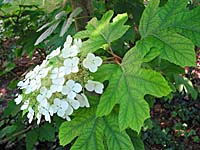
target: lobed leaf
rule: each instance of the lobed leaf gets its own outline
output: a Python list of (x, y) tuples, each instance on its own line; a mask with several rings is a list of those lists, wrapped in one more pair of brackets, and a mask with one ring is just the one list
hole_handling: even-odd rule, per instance
[(148, 37), (154, 38), (154, 46), (161, 50), (161, 57), (173, 63), (183, 67), (186, 66), (195, 66), (195, 59), (194, 44), (200, 45), (199, 39), (200, 37), (200, 16), (198, 15), (200, 12), (200, 7), (190, 10), (186, 7), (188, 0), (169, 0), (163, 7), (159, 7), (160, 0), (155, 0), (150, 2), (148, 6), (145, 10), (141, 19), (139, 29), (142, 39), (146, 39)]
[[(129, 127), (138, 132), (139, 132), (145, 120), (150, 117), (149, 112), (149, 108), (148, 103), (144, 100), (144, 96), (148, 94), (158, 97), (167, 96), (171, 91), (169, 87), (167, 82), (161, 74), (152, 70), (144, 69), (140, 67), (143, 60), (146, 55), (150, 50), (145, 49), (147, 48), (140, 49), (142, 45), (141, 46), (139, 42), (138, 47), (137, 47), (130, 50), (125, 56), (122, 63), (121, 67), (117, 65), (104, 65), (96, 75), (94, 75), (98, 81), (99, 73), (105, 72), (105, 74), (101, 74), (103, 77), (99, 80), (105, 80), (107, 75), (107, 80), (109, 80), (109, 84), (107, 88), (101, 98), (97, 110), (97, 116), (108, 115), (116, 104), (120, 104), (119, 117), (119, 126), (121, 130), (123, 130)], [(150, 56), (153, 58), (155, 56)], [(154, 54), (157, 55), (157, 53)]]
[(89, 21), (85, 31), (82, 31), (76, 34), (75, 37), (76, 38), (90, 38), (84, 42), (82, 48), (83, 54), (86, 54), (90, 52), (94, 52), (105, 44), (109, 44), (114, 41), (118, 39), (124, 35), (128, 29), (129, 27), (128, 25), (124, 25), (128, 18), (127, 14), (126, 13), (117, 15), (115, 18), (114, 17), (111, 23), (110, 22), (110, 21), (114, 13), (111, 10), (106, 13), (103, 16), (101, 20), (97, 20), (97, 18), (94, 18)]

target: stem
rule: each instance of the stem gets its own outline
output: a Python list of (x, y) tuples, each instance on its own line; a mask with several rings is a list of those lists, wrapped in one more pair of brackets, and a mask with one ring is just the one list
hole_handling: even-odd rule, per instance
[(109, 50), (111, 51), (107, 51), (114, 57), (115, 62), (120, 65), (121, 65), (122, 59), (122, 58), (115, 54), (112, 49), (110, 45), (109, 46)]

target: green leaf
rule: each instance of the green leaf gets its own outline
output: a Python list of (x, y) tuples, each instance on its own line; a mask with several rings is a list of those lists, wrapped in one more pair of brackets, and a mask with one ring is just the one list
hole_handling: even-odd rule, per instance
[(42, 42), (43, 41), (53, 33), (58, 26), (60, 22), (59, 20), (58, 22), (56, 22), (52, 25), (44, 32), (39, 36), (34, 45), (35, 46)]
[(118, 39), (124, 35), (128, 29), (129, 27), (128, 25), (124, 25), (128, 18), (127, 14), (126, 13), (117, 15), (115, 18), (114, 17), (111, 23), (110, 22), (111, 18), (112, 18), (114, 13), (111, 10), (106, 13), (103, 16), (101, 20), (97, 20), (97, 18), (94, 18), (89, 21), (87, 26), (86, 27), (86, 31), (82, 31), (76, 34), (75, 37), (76, 38), (90, 38), (84, 42), (83, 41), (83, 45), (81, 49), (83, 52), (83, 54), (87, 54), (89, 52), (94, 52), (105, 44), (109, 44), (114, 41)]
[(60, 128), (59, 135), (60, 142), (63, 146), (69, 143), (76, 137), (78, 137), (75, 142), (70, 149), (75, 150), (102, 150), (106, 149), (104, 146), (104, 142), (107, 142), (106, 146), (110, 149), (128, 149), (132, 150), (134, 149), (131, 141), (129, 136), (128, 135), (125, 131), (120, 131), (117, 118), (117, 115), (113, 113), (114, 114), (104, 117), (96, 118), (95, 115), (96, 109), (91, 108), (91, 109), (84, 110), (80, 111), (72, 121), (63, 123)]
[(3, 113), (3, 116), (6, 117), (11, 116), (9, 115), (15, 116), (20, 110), (20, 105), (15, 105), (17, 104), (13, 101), (15, 100), (10, 100), (8, 103), (8, 105), (5, 109)]
[(62, 37), (67, 31), (71, 25), (73, 21), (73, 18), (80, 14), (82, 12), (82, 8), (78, 7), (74, 10), (73, 10), (68, 19), (64, 21), (64, 22), (61, 29), (60, 33), (60, 37)]
[(167, 32), (162, 32), (154, 36), (155, 41), (154, 42), (155, 45), (160, 48), (161, 52), (161, 58), (167, 60), (183, 67), (186, 66), (195, 66), (196, 62), (196, 57), (193, 43), (188, 39), (176, 33), (165, 31)]
[(6, 65), (4, 70), (2, 71), (0, 71), (0, 76), (1, 76), (13, 70), (16, 66), (14, 63), (10, 62), (9, 61)]
[(134, 150), (134, 148), (129, 136), (128, 135), (126, 132), (127, 131), (120, 131), (118, 124), (117, 115), (113, 115), (113, 114), (106, 117), (104, 117), (105, 131), (104, 131), (106, 139), (106, 143), (109, 150), (113, 149), (116, 150)]
[(137, 132), (134, 132), (133, 130), (129, 130), (127, 131), (129, 135), (131, 138), (133, 145), (135, 149), (136, 150), (144, 150), (144, 144), (141, 138), (141, 137), (140, 133), (138, 136)]
[(70, 122), (66, 122), (62, 123), (62, 124), (59, 130), (59, 134), (60, 144), (64, 146), (71, 142), (74, 138), (80, 135), (84, 128), (86, 128), (91, 125), (94, 120), (95, 116), (94, 110), (83, 110), (78, 116), (71, 121)]
[[(147, 48), (141, 47), (140, 42), (137, 47), (132, 48), (125, 56), (122, 63), (121, 67), (117, 65), (105, 65), (100, 69), (99, 73), (105, 72), (105, 74), (100, 74), (104, 77), (99, 79), (101, 80), (105, 79), (109, 80), (109, 84), (107, 88), (101, 98), (97, 110), (97, 116), (108, 115), (116, 104), (120, 104), (119, 117), (119, 126), (121, 130), (123, 130), (129, 127), (138, 132), (139, 132), (142, 126), (143, 126), (144, 120), (150, 117), (149, 112), (149, 108), (148, 103), (144, 100), (144, 96), (148, 94), (158, 97), (167, 96), (171, 91), (165, 79), (161, 75), (161, 74), (152, 70), (148, 70), (146, 69), (140, 68), (142, 61), (145, 56), (149, 51), (145, 49)], [(98, 80), (99, 75), (94, 75), (96, 80)]]
[(103, 132), (104, 124), (102, 123), (102, 119), (95, 119), (93, 123), (89, 127), (85, 128), (81, 135), (76, 141), (73, 145), (71, 149), (74, 150), (104, 150), (103, 137)]
[(188, 0), (169, 0), (163, 7), (159, 7), (160, 0), (153, 0), (155, 1), (150, 1), (148, 6), (145, 10), (140, 21), (139, 31), (143, 39), (150, 37), (154, 39), (152, 43), (154, 47), (157, 47), (161, 52), (161, 57), (173, 63), (183, 67), (186, 66), (195, 66), (195, 59), (194, 44), (200, 45), (199, 39), (200, 37), (200, 16), (198, 15), (200, 12), (200, 7), (190, 10), (186, 8)]
[(8, 134), (10, 134), (16, 131), (17, 127), (16, 125), (11, 125), (7, 126), (0, 131), (0, 137), (1, 139)]
[(185, 77), (174, 74), (174, 78), (176, 83), (176, 86), (179, 91), (180, 92), (184, 90), (186, 90), (184, 91), (188, 94), (191, 94), (192, 98), (195, 99), (197, 98), (198, 94), (196, 90), (195, 90), (191, 81)]
[(55, 139), (55, 132), (56, 130), (54, 126), (51, 125), (53, 124), (46, 123), (40, 127), (39, 130), (39, 140), (42, 141), (54, 141)]
[(26, 149), (29, 150), (33, 150), (33, 147), (36, 142), (37, 142), (39, 134), (37, 129), (34, 129), (32, 130), (27, 133), (26, 134)]

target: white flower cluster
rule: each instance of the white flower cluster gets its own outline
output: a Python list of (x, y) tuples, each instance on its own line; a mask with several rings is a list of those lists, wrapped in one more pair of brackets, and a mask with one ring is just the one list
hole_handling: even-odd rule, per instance
[(102, 59), (99, 57), (91, 53), (88, 53), (87, 57), (84, 59), (79, 58), (80, 49), (82, 45), (82, 41), (79, 39), (75, 39), (73, 40), (71, 36), (68, 36), (62, 50), (60, 47), (50, 53), (42, 63), (41, 65), (37, 65), (33, 70), (26, 74), (25, 79), (18, 83), (18, 87), (22, 90), (22, 94), (18, 95), (15, 101), (17, 105), (21, 103), (21, 110), (27, 111), (27, 116), (29, 120), (29, 123), (31, 123), (34, 117), (37, 118), (37, 122), (39, 125), (42, 115), (46, 121), (51, 122), (51, 117), (55, 114), (69, 121), (70, 121), (70, 116), (74, 111), (80, 107), (90, 107), (87, 96), (84, 93), (85, 90), (92, 92), (94, 91), (98, 94), (102, 94), (104, 86), (102, 83), (96, 81), (92, 81), (89, 72), (96, 72), (98, 68), (102, 63)]

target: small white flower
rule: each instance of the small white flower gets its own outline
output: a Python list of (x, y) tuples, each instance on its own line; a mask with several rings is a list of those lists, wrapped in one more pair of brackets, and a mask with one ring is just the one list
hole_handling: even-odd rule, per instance
[(77, 93), (81, 92), (82, 88), (82, 87), (79, 83), (75, 83), (75, 81), (71, 80), (69, 80), (65, 83), (67, 84), (63, 86), (62, 93), (64, 95), (69, 95), (67, 97), (70, 99), (74, 99)]
[(73, 57), (75, 58), (69, 58), (65, 59), (64, 63), (65, 71), (66, 76), (67, 75), (71, 73), (77, 73), (79, 70), (78, 66), (79, 60), (79, 58), (77, 57)]
[(36, 77), (35, 79), (30, 80), (30, 82), (28, 86), (26, 87), (25, 94), (28, 94), (40, 88), (41, 84), (41, 79)]
[(64, 77), (65, 73), (65, 67), (61, 67), (59, 68), (57, 67), (53, 69), (51, 73), (51, 77), (52, 79)]
[(78, 109), (80, 106), (80, 102), (76, 100), (72, 99), (67, 99), (68, 103), (75, 109)]
[(63, 88), (63, 85), (65, 81), (65, 78), (63, 77), (59, 78), (57, 78), (52, 80), (52, 85), (50, 87), (50, 91), (53, 93), (57, 92), (61, 92)]
[(64, 58), (74, 57), (77, 56), (78, 52), (79, 54), (79, 50), (77, 46), (75, 45), (70, 46), (72, 47), (70, 47), (65, 48), (64, 46), (64, 50), (63, 48), (61, 56)]
[(85, 94), (81, 93), (82, 94), (77, 94), (76, 97), (77, 101), (79, 101), (80, 105), (80, 107), (90, 107), (90, 105), (87, 98)]
[(45, 97), (49, 99), (52, 95), (51, 91), (49, 89), (48, 91), (46, 87), (42, 87), (40, 90), (40, 92), (41, 94), (47, 96)]
[(67, 109), (68, 109), (69, 105), (68, 102), (62, 99), (63, 100), (56, 98), (54, 100), (54, 104), (50, 106), (50, 107), (49, 111), (52, 116), (54, 113), (57, 113), (57, 115), (63, 118), (65, 114)]
[(14, 102), (15, 100), (16, 105), (20, 104), (22, 100), (22, 96), (20, 95), (19, 94), (17, 98), (15, 98)]
[(30, 108), (29, 106), (28, 111), (27, 118), (29, 119), (29, 123), (31, 123), (33, 119), (34, 115), (34, 111), (31, 106)]
[(49, 71), (51, 68), (52, 67), (47, 67), (49, 68), (44, 68), (39, 71), (37, 76), (40, 78), (43, 78), (47, 76)]
[(97, 71), (99, 65), (100, 66), (101, 65), (103, 61), (102, 60), (100, 57), (93, 55), (95, 54), (90, 53), (89, 52), (87, 56), (83, 61), (83, 66), (88, 69), (89, 69), (89, 71), (94, 73), (95, 72)]
[(16, 85), (21, 88), (19, 89), (23, 89), (27, 88), (28, 84), (29, 86), (29, 79), (26, 80), (17, 82), (19, 83)]
[(23, 105), (22, 105), (20, 109), (23, 110), (27, 109), (29, 105), (29, 100), (26, 100)]
[(50, 115), (48, 109), (45, 108), (39, 105), (38, 108), (39, 113), (41, 113), (41, 115), (44, 115), (46, 122), (47, 120), (50, 124), (51, 120)]
[(94, 91), (99, 94), (102, 94), (103, 92), (104, 85), (101, 83), (96, 81), (88, 80), (88, 82), (85, 86), (85, 88), (88, 89), (86, 90), (91, 92)]
[(77, 56), (78, 53), (80, 52), (79, 47), (81, 43), (80, 44), (80, 40), (75, 42), (77, 44), (72, 45), (72, 41), (73, 41), (71, 36), (69, 35), (68, 35), (65, 43), (64, 44), (64, 49), (63, 47), (61, 56), (64, 58), (74, 57)]
[(52, 93), (49, 89), (48, 91), (46, 87), (42, 87), (40, 90), (40, 94), (36, 97), (37, 100), (41, 106), (47, 109), (49, 106), (47, 99), (49, 99), (52, 95)]
[(74, 39), (74, 45), (75, 45), (79, 48), (81, 48), (82, 44), (82, 43), (81, 39)]
[(60, 47), (56, 48), (58, 49), (52, 51), (49, 55), (47, 55), (46, 59), (50, 59), (54, 57), (59, 55), (60, 53)]

